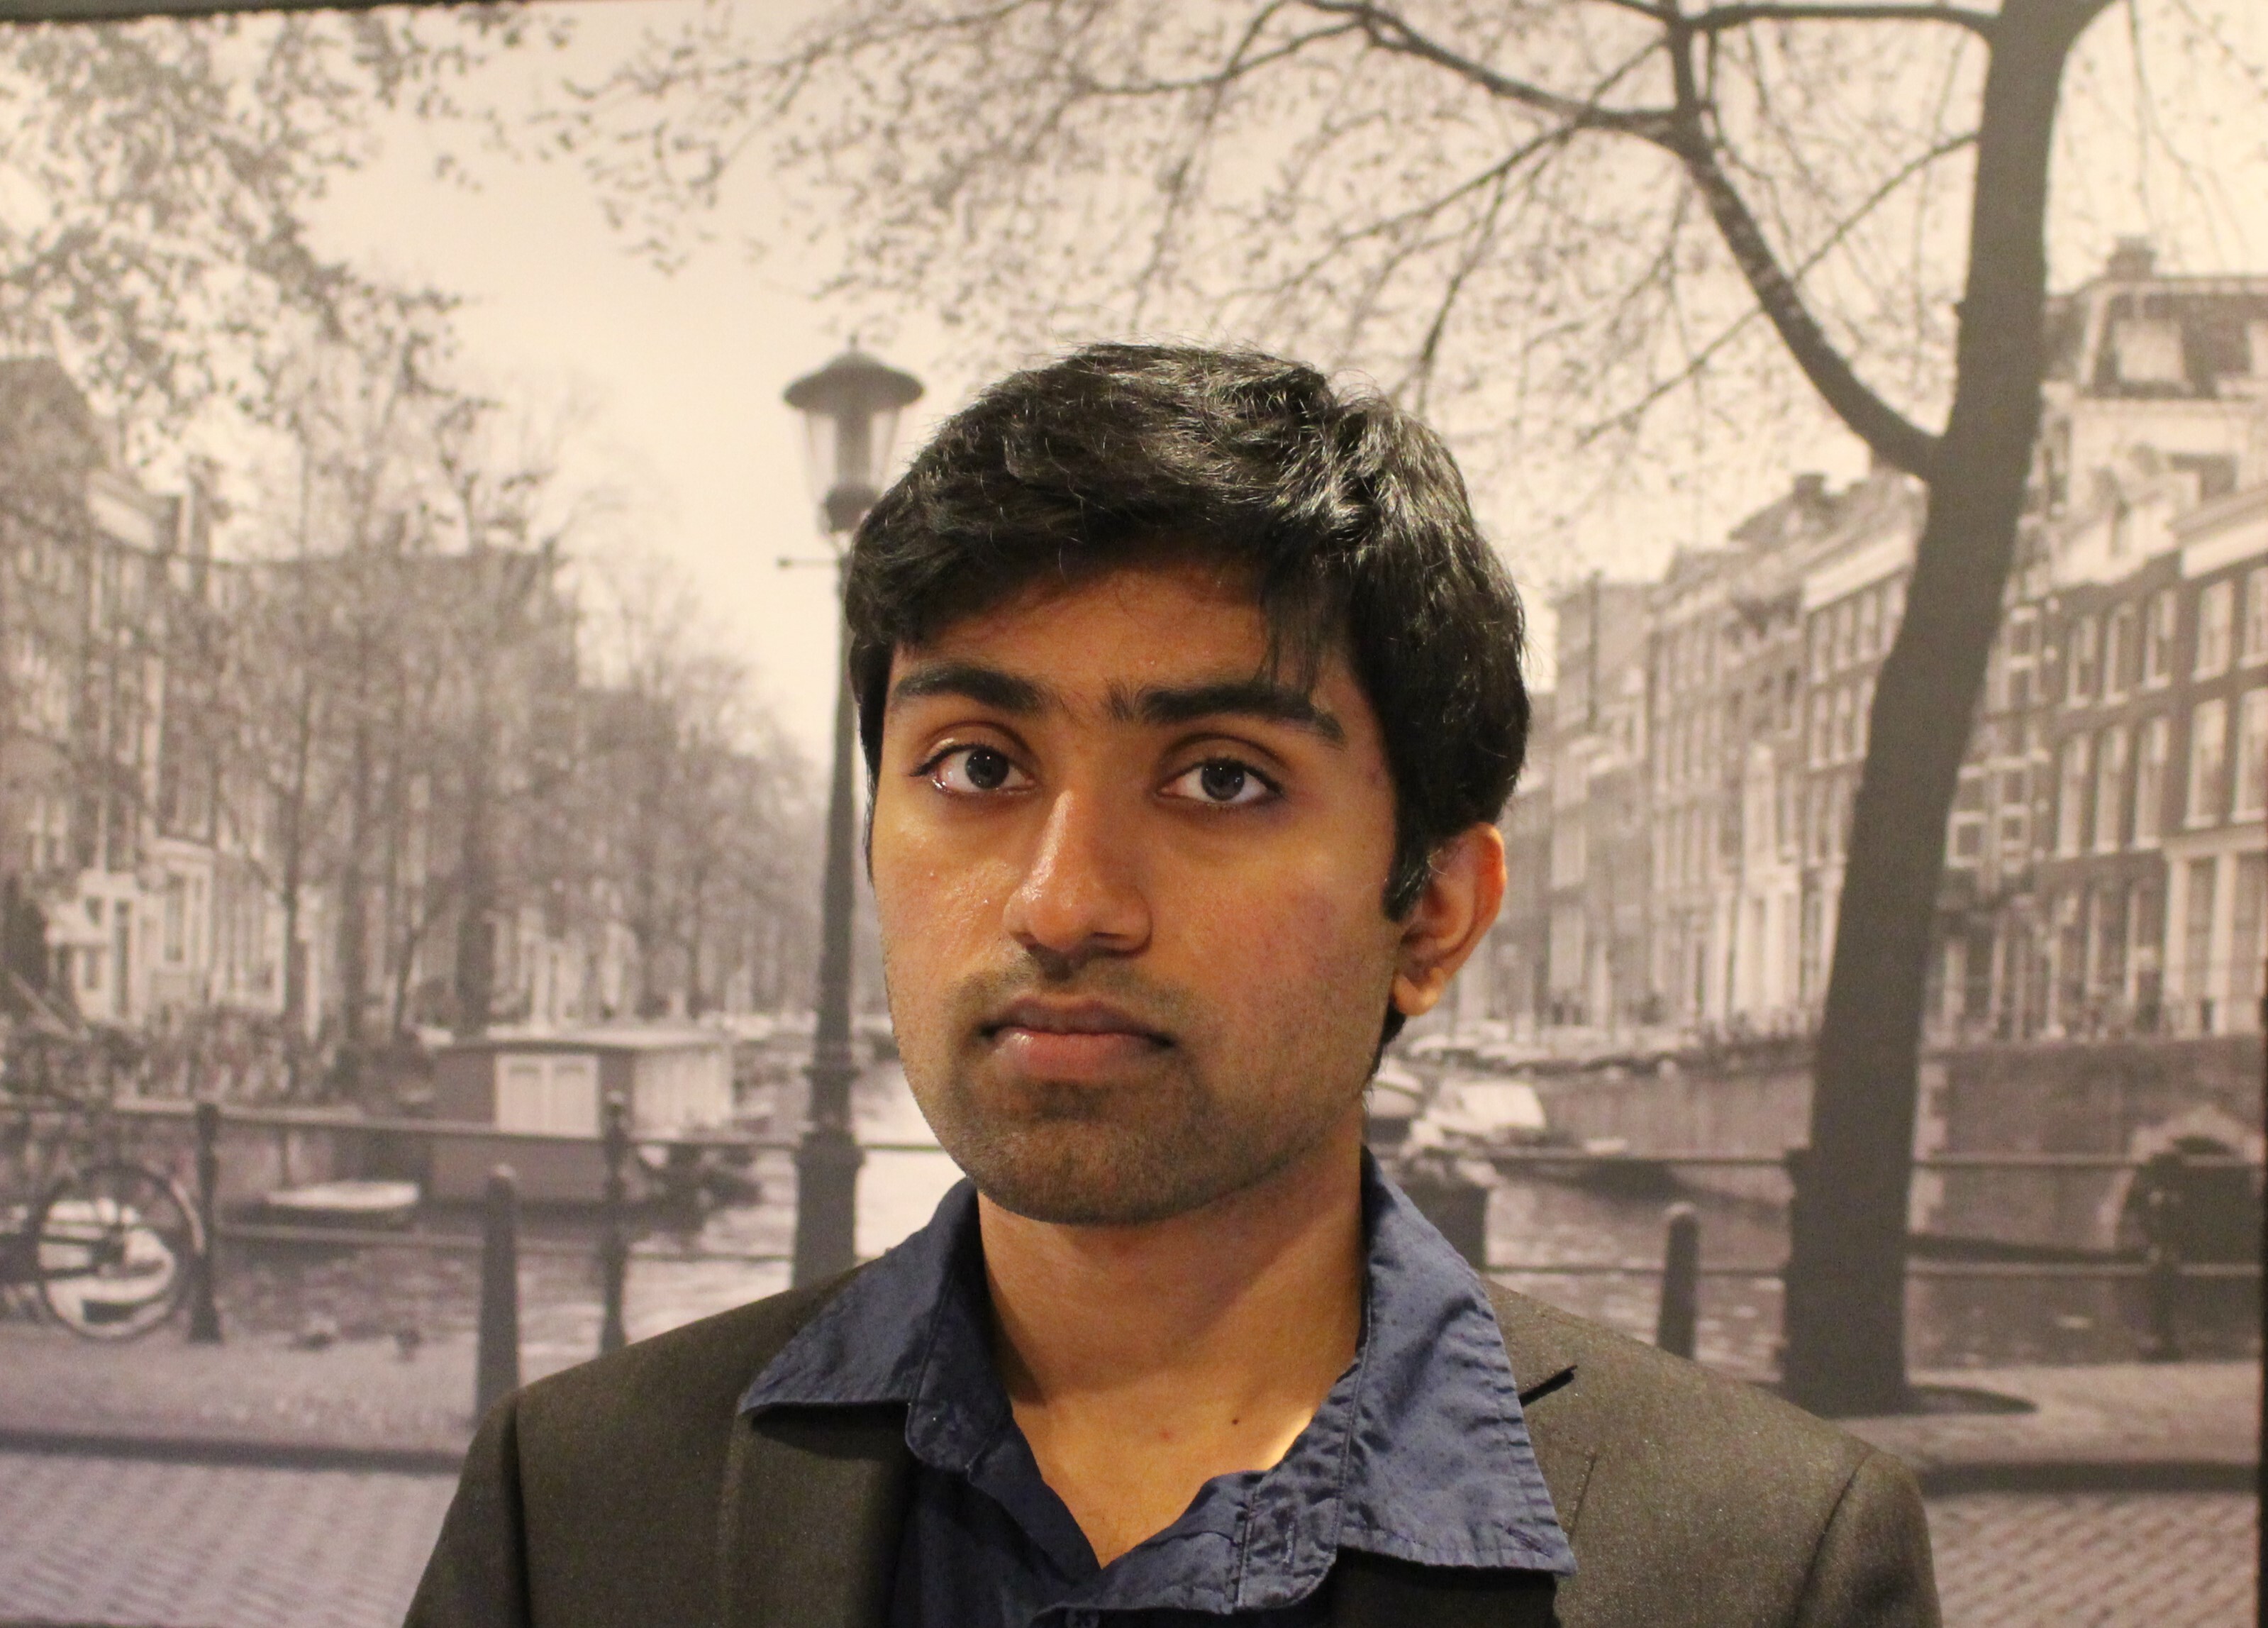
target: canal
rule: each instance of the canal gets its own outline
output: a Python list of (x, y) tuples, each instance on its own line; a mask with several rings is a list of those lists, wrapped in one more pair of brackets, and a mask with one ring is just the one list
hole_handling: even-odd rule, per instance
[[(478, 1257), (414, 1249), (353, 1251), (273, 1248), (236, 1249), (224, 1271), (221, 1302), (233, 1330), (269, 1337), (449, 1337), (468, 1334), (476, 1320)], [(1909, 1292), (1910, 1361), (1917, 1368), (2132, 1360), (2139, 1353), (2143, 1312), (2132, 1285), (2004, 1278), (1915, 1281)], [(625, 1315), (633, 1338), (650, 1335), (784, 1288), (793, 1227), (794, 1170), (789, 1154), (765, 1153), (752, 1169), (761, 1191), (755, 1203), (711, 1213), (695, 1236), (650, 1230), (639, 1238), (628, 1283)], [(1660, 1260), (1667, 1202), (1532, 1177), (1503, 1181), (1490, 1197), (1490, 1259), (1529, 1266), (1622, 1265)], [(531, 1375), (571, 1364), (595, 1352), (600, 1316), (593, 1218), (529, 1215), (523, 1234), (538, 1245), (566, 1246), (569, 1253), (528, 1251), (521, 1269), (523, 1350)], [(1697, 1352), (1704, 1363), (1747, 1378), (1776, 1373), (1781, 1295), (1776, 1277), (1707, 1277), (1701, 1285)], [(922, 1225), (958, 1174), (940, 1151), (870, 1152), (859, 1178), (857, 1242), (861, 1256), (877, 1255)], [(1650, 1274), (1506, 1271), (1511, 1286), (1650, 1340), (1659, 1281)], [(1699, 1215), (1704, 1265), (1776, 1269), (1787, 1251), (1784, 1207), (1768, 1203), (1687, 1191)], [(2257, 1350), (2250, 1291), (2242, 1285), (2194, 1285), (2185, 1326), (2189, 1355), (2236, 1357)], [(862, 1081), (856, 1100), (858, 1137), (865, 1143), (930, 1143), (927, 1130), (895, 1070), (876, 1069)], [(457, 1232), (473, 1223), (462, 1214), (433, 1221)], [(698, 1259), (705, 1252), (778, 1260)]]

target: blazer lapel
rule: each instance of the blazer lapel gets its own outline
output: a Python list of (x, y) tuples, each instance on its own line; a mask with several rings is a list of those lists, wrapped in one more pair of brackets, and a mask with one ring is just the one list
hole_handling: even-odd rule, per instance
[(1574, 1351), (1567, 1346), (1552, 1324), (1531, 1313), (1528, 1301), (1491, 1284), (1490, 1296), (1515, 1379), (1523, 1396), (1523, 1416), (1560, 1525), (1571, 1540), (1574, 1537), (1597, 1448), (1586, 1425), (1589, 1412), (1583, 1395), (1583, 1375)]
[[(1422, 1566), (1347, 1550), (1332, 1567), (1330, 1621), (1336, 1628), (1555, 1628), (1561, 1621), (1556, 1609), (1557, 1580), (1548, 1573)], [(1561, 1527), (1572, 1539), (1596, 1452), (1582, 1428), (1580, 1369), (1548, 1326), (1526, 1314), (1520, 1300), (1492, 1289), (1491, 1299), (1516, 1381), (1522, 1389), (1524, 1418)]]
[(729, 1628), (881, 1628), (887, 1612), (913, 1462), (904, 1444), (905, 1410), (901, 1406), (779, 1410), (735, 1418), (726, 1470), (720, 1545), (724, 1592), (722, 1622)]

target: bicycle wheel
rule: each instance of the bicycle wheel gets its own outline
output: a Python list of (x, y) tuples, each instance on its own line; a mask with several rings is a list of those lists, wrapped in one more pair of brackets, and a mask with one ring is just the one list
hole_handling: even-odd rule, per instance
[(76, 1334), (93, 1340), (125, 1340), (146, 1334), (175, 1313), (188, 1293), (202, 1242), (196, 1215), (180, 1189), (167, 1177), (136, 1165), (113, 1161), (66, 1174), (47, 1194), (31, 1221), (31, 1241), (40, 1299), (50, 1315)]

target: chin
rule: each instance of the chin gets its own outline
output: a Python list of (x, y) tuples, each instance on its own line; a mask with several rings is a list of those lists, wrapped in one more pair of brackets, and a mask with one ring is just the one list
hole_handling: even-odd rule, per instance
[(996, 1124), (968, 1135), (940, 1139), (984, 1197), (1005, 1211), (1035, 1221), (1063, 1226), (1127, 1227), (1152, 1225), (1199, 1211), (1264, 1181), (1298, 1157), (1313, 1138), (1285, 1138), (1281, 1125), (1241, 1126), (1209, 1120), (1139, 1128), (1063, 1121), (1005, 1129)]

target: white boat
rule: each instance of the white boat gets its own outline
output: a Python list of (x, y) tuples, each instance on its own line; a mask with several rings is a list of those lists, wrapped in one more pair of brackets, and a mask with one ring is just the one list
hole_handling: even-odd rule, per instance
[(374, 1227), (405, 1226), (423, 1196), (418, 1183), (402, 1181), (339, 1180), (271, 1191), (265, 1196), (264, 1204), (270, 1219), (282, 1225)]

